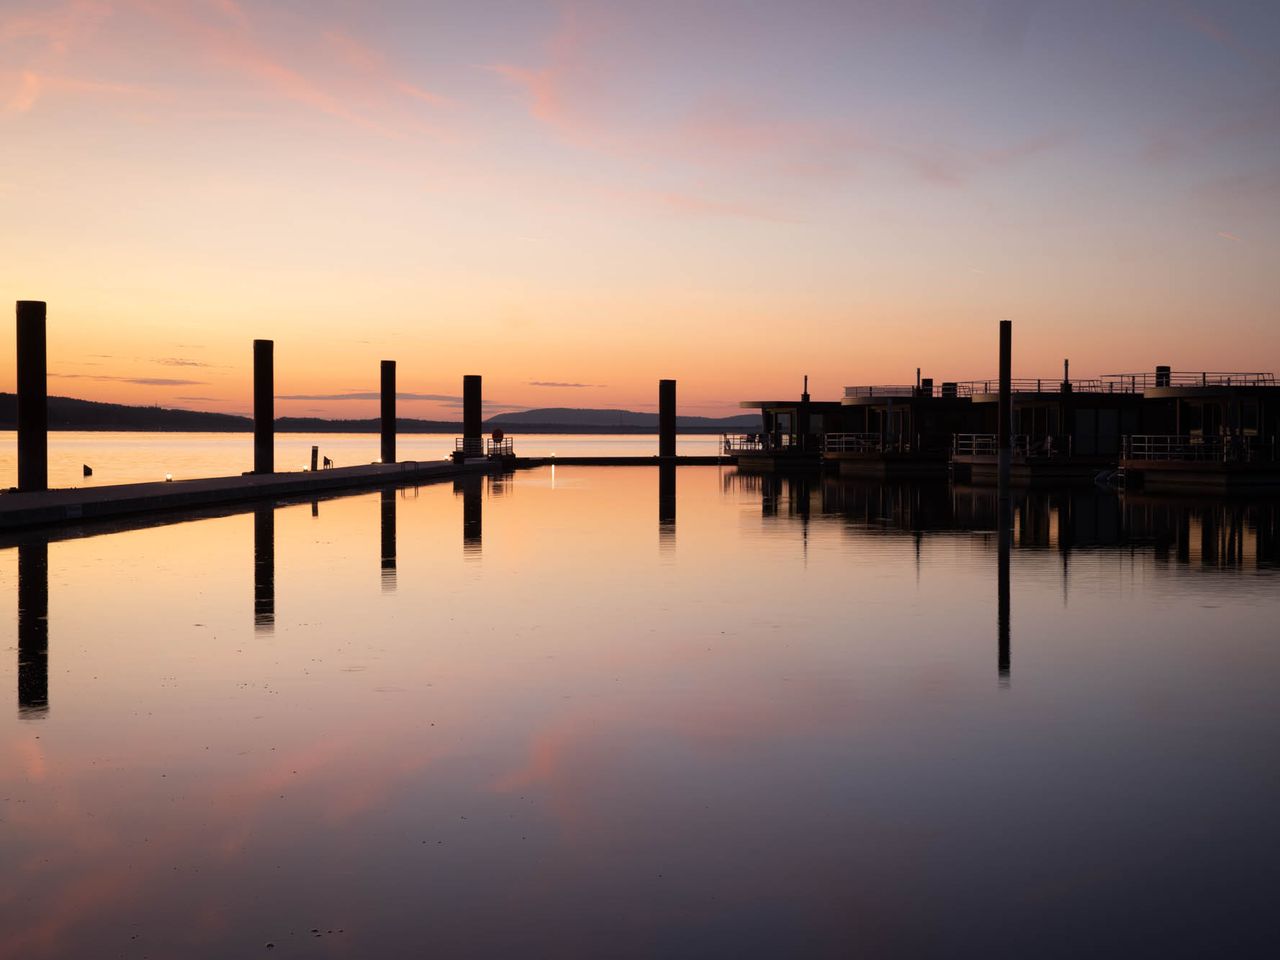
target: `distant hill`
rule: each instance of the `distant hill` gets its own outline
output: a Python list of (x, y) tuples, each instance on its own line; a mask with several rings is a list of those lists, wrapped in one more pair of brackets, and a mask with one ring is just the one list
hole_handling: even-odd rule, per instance
[[(194, 432), (251, 432), (253, 419), (246, 416), (168, 408), (105, 403), (62, 397), (49, 397), (49, 425), (51, 430), (72, 430)], [(657, 431), (657, 414), (618, 410), (582, 410), (570, 408), (547, 408), (516, 413), (499, 414), (486, 421), (487, 426), (529, 433), (651, 433)], [(324, 432), (377, 433), (381, 422), (375, 418), (345, 420), (298, 417), (276, 417), (276, 430), (283, 433)], [(761, 422), (758, 413), (723, 418), (679, 416), (676, 424), (682, 432), (709, 433), (758, 428)], [(397, 432), (461, 434), (461, 422), (398, 418)], [(0, 392), (0, 430), (16, 429), (16, 395)]]

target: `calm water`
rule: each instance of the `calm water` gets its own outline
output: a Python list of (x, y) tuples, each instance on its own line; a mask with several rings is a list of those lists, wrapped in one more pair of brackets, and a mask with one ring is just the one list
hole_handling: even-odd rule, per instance
[(0, 715), (0, 957), (798, 956), (887, 957), (1273, 956), (1279, 879), (1280, 721), (1280, 511), (1273, 503), (1188, 505), (1095, 492), (1038, 494), (1018, 500), (1004, 582), (991, 493), (750, 478), (727, 468), (679, 468), (674, 493), (653, 468), (565, 468), (286, 505), (166, 525), (0, 547), (0, 618), (7, 636), (0, 677), (11, 706)]
[[(56, 431), (49, 433), (49, 484), (54, 487), (78, 487), (161, 480), (169, 473), (176, 480), (236, 475), (253, 468), (252, 433)], [(338, 466), (364, 465), (380, 459), (380, 440), (378, 434), (276, 434), (276, 469), (283, 471), (304, 469), (310, 462), (310, 449), (315, 445)], [(513, 437), (517, 454), (535, 457), (562, 455), (654, 456), (658, 451), (658, 435), (548, 435), (515, 433)], [(401, 434), (397, 441), (397, 457), (402, 460), (438, 461), (453, 453), (456, 437), (445, 434)], [(16, 431), (0, 431), (0, 490), (17, 484)], [(713, 456), (719, 452), (719, 435), (695, 435), (677, 437), (677, 454)], [(83, 477), (83, 465), (93, 468), (93, 477)]]

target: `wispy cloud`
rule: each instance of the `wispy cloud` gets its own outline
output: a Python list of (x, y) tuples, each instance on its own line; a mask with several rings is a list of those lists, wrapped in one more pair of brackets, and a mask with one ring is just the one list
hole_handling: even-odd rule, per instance
[(172, 357), (166, 358), (158, 358), (155, 362), (163, 365), (181, 367), (199, 367), (204, 368), (212, 366), (207, 363), (187, 358)]
[(1226, 231), (1218, 231), (1216, 235), (1220, 238), (1235, 242), (1243, 242), (1239, 236)]
[(607, 387), (607, 384), (594, 384), (570, 382), (548, 381), (527, 381), (528, 385), (538, 387), (561, 388), (600, 388)]
[(202, 385), (207, 383), (207, 381), (184, 379), (149, 377), (133, 377), (68, 373), (51, 373), (47, 376), (64, 379), (79, 379), (103, 382), (115, 382), (149, 386), (169, 386)]

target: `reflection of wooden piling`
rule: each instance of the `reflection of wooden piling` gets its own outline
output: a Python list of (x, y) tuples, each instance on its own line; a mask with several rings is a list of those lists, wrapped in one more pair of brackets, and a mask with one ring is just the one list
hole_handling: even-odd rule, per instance
[(254, 615), (255, 629), (268, 633), (273, 630), (275, 618), (275, 509), (273, 503), (261, 503), (254, 507)]
[(482, 378), (478, 375), (465, 375), (463, 379), (463, 422), (464, 450), (469, 455), (482, 454), (481, 444), (482, 434)]
[(482, 545), (484, 478), (479, 476), (469, 476), (455, 483), (455, 491), (460, 485), (463, 499), (463, 536), (464, 554), (471, 555), (479, 554)]
[(998, 574), (998, 675), (1002, 683), (1007, 683), (1011, 671), (1010, 606), (1010, 561), (1013, 511), (1011, 498), (1000, 498), (998, 504), (997, 536)]
[(659, 494), (659, 531), (660, 543), (668, 546), (674, 541), (676, 526), (676, 508), (677, 504), (676, 467), (675, 462), (664, 462), (658, 466)]
[(394, 590), (396, 586), (397, 570), (397, 491), (393, 488), (386, 488), (381, 491), (381, 577), (383, 590)]
[(274, 472), (274, 388), (273, 365), (273, 340), (253, 340), (254, 374), (254, 473), (267, 474)]
[(381, 365), (381, 459), (383, 463), (396, 463), (396, 364), (394, 360), (382, 360)]
[(674, 458), (676, 454), (676, 381), (669, 379), (659, 380), (659, 456), (663, 458)]
[(17, 568), (18, 696), (19, 714), (24, 715), (40, 715), (48, 711), (48, 541), (39, 540), (20, 544), (18, 548)]
[(46, 332), (46, 304), (42, 301), (16, 301), (17, 339), (17, 424), (18, 488), (22, 491), (42, 491), (48, 488), (47, 442), (48, 426)]

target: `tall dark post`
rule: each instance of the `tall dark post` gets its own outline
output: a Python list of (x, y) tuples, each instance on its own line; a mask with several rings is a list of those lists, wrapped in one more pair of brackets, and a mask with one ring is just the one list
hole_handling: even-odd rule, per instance
[(267, 474), (274, 472), (274, 388), (273, 365), (273, 340), (254, 339), (253, 344), (254, 370), (254, 473)]
[(999, 327), (999, 391), (998, 414), (998, 474), (999, 496), (1002, 501), (1008, 499), (1012, 454), (1012, 435), (1011, 431), (1012, 409), (1011, 384), (1011, 320), (1001, 320)]
[(676, 436), (677, 430), (676, 407), (676, 381), (672, 379), (659, 380), (659, 457), (664, 459), (676, 457)]
[(659, 474), (659, 544), (668, 549), (674, 542), (676, 523), (676, 466), (673, 461), (661, 462), (658, 468)]
[(393, 488), (386, 488), (381, 491), (381, 581), (384, 592), (394, 590), (396, 586), (397, 568), (397, 491)]
[(46, 303), (42, 301), (16, 301), (17, 349), (17, 425), (18, 487), (20, 491), (42, 491), (48, 489), (47, 438), (48, 428), (46, 334)]
[(263, 503), (256, 506), (254, 512), (254, 590), (255, 630), (262, 632), (273, 632), (275, 617), (275, 509), (273, 503)]
[(463, 383), (464, 453), (468, 455), (483, 455), (482, 430), (482, 378), (478, 375), (464, 375)]
[(17, 620), (18, 642), (18, 697), (19, 715), (38, 717), (48, 711), (48, 541), (40, 540), (19, 544), (18, 549), (17, 591), (18, 613)]
[(381, 365), (381, 462), (386, 463), (396, 463), (396, 363), (392, 360), (382, 360)]

